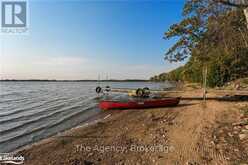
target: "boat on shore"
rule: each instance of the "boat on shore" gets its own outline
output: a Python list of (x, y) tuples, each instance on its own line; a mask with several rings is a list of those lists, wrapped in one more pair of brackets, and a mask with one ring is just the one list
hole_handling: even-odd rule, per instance
[(176, 98), (170, 97), (166, 98), (162, 98), (154, 99), (155, 98), (149, 99), (151, 98), (146, 99), (130, 100), (126, 101), (122, 101), (104, 100), (100, 101), (99, 106), (100, 109), (105, 110), (124, 109), (137, 109), (152, 108), (165, 107), (169, 107), (178, 105), (180, 101), (180, 97), (174, 97)]

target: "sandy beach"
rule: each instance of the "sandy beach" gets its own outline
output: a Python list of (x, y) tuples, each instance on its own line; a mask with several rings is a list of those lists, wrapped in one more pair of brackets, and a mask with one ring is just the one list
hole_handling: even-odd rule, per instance
[(0, 32), (1, 36), (0, 41), (0, 165), (16, 164), (21, 165), (248, 165), (248, 0), (106, 0), (0, 0)]
[[(78, 164), (173, 164), (247, 164), (248, 162), (248, 128), (247, 124), (248, 118), (248, 102), (230, 102), (209, 100), (205, 102), (201, 100), (182, 100), (180, 104), (176, 107), (160, 108), (143, 110), (134, 110), (110, 111), (102, 117), (102, 119), (82, 127), (79, 127), (40, 142), (20, 150), (17, 154), (25, 157), (25, 164), (30, 165), (36, 164), (37, 165), (52, 164), (56, 165), (65, 164), (77, 165)], [(182, 93), (184, 97), (195, 95), (201, 96), (201, 90), (195, 89)]]

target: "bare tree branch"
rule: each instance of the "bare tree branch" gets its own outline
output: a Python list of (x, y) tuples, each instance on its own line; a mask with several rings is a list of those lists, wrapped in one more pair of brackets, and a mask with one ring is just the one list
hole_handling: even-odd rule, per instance
[(225, 5), (231, 6), (235, 7), (246, 8), (248, 7), (248, 0), (238, 0), (240, 1), (234, 0), (235, 1), (229, 0), (213, 0), (214, 2), (221, 3)]

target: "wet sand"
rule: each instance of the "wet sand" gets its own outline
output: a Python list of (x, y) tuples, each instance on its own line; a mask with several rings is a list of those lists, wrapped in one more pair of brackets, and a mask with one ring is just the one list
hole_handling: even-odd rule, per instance
[[(241, 109), (248, 106), (248, 102), (222, 102), (211, 100), (206, 102), (199, 100), (183, 100), (177, 107), (159, 108), (154, 109), (138, 110), (109, 111), (102, 119), (82, 127), (79, 127), (40, 142), (23, 149), (16, 153), (25, 157), (25, 164), (29, 165), (58, 164), (70, 164), (74, 165), (79, 164), (162, 164), (236, 164), (248, 163), (248, 149), (247, 145), (248, 139), (248, 126), (246, 133), (246, 124), (240, 125), (238, 124), (248, 118), (248, 114), (242, 114)], [(201, 90), (188, 91), (183, 93), (184, 96), (201, 95)], [(241, 134), (247, 135), (240, 138)]]

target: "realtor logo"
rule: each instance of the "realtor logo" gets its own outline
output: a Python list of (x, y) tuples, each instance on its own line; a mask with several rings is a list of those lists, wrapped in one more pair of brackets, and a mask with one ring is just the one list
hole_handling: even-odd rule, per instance
[(15, 155), (14, 153), (0, 153), (0, 164), (12, 164), (19, 165), (24, 164), (24, 160), (25, 160), (23, 156), (19, 155)]
[(25, 0), (0, 0), (1, 2), (1, 32), (4, 33), (15, 34), (17, 33), (18, 34), (27, 32), (28, 18), (28, 10), (27, 1)]
[(26, 20), (27, 16), (26, 9), (26, 2), (20, 2), (14, 1), (12, 2), (2, 2), (2, 27), (26, 27)]

